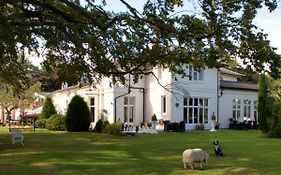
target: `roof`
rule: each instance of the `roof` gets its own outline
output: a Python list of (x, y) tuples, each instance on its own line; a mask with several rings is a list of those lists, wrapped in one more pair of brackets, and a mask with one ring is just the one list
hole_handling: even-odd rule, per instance
[(90, 84), (85, 84), (81, 85), (77, 85), (66, 87), (62, 89), (59, 89), (55, 91), (51, 92), (39, 92), (37, 93), (45, 97), (47, 96), (51, 96), (57, 93), (65, 93), (63, 92), (67, 93), (65, 92), (75, 91), (80, 89), (87, 88), (91, 86)]
[(253, 83), (240, 82), (232, 81), (227, 81), (221, 80), (220, 82), (220, 86), (221, 88), (236, 89), (247, 90), (251, 90), (258, 91), (258, 89), (259, 89), (257, 84)]
[(66, 92), (73, 91), (81, 89), (90, 87), (92, 85), (88, 83), (87, 84), (79, 85), (77, 85), (66, 87), (62, 89), (57, 90), (52, 92), (52, 94), (57, 93)]
[(221, 73), (222, 74), (226, 74), (236, 76), (244, 76), (244, 75), (233, 71), (225, 68), (219, 68), (219, 70)]

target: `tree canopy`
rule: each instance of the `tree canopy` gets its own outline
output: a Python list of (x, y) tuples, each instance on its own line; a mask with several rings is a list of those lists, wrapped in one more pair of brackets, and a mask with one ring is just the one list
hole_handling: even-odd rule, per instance
[(23, 110), (24, 109), (28, 108), (35, 100), (35, 96), (34, 95), (40, 88), (40, 83), (36, 82), (36, 83), (30, 86), (26, 89), (20, 93), (16, 93), (15, 88), (11, 85), (7, 84), (3, 84), (3, 81), (2, 84), (0, 86), (0, 106), (2, 106), (9, 115), (11, 111), (18, 108)]
[(112, 77), (114, 82), (118, 80), (124, 81), (124, 75), (131, 72), (137, 80), (138, 75), (152, 72), (146, 66), (161, 66), (169, 69), (173, 72), (185, 75), (180, 67), (186, 64), (191, 64), (195, 67), (218, 67), (238, 57), (258, 71), (264, 70), (266, 65), (270, 68), (270, 72), (273, 77), (280, 76), (280, 55), (275, 53), (275, 48), (271, 47), (266, 35), (252, 23), (259, 9), (266, 5), (271, 12), (277, 7), (277, 0), (212, 0), (184, 1), (184, 3), (196, 3), (199, 9), (196, 13), (187, 11), (180, 13), (175, 13), (175, 6), (183, 6), (183, 0), (166, 0), (146, 1), (141, 11), (135, 8), (129, 0), (119, 0), (128, 10), (121, 12), (114, 12), (106, 10), (105, 5), (111, 1), (103, 0), (99, 3), (93, 0), (66, 0), (1, 0), (0, 5), (0, 64), (1, 78), (8, 81), (13, 74), (20, 82), (24, 77), (22, 64), (25, 60), (25, 55), (33, 51), (44, 51), (45, 57), (43, 67), (60, 69), (89, 79), (98, 81), (104, 76)]
[(258, 109), (259, 119), (258, 117), (259, 123), (259, 127), (261, 131), (265, 133), (268, 132), (268, 119), (270, 115), (270, 108), (267, 102), (268, 98), (268, 94), (267, 93), (268, 89), (266, 81), (266, 75), (262, 74), (261, 75), (259, 79), (259, 86), (258, 103)]

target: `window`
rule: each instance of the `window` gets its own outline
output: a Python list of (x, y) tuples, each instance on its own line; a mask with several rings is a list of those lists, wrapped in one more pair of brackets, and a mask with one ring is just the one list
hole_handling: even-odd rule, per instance
[(232, 114), (233, 112), (232, 117), (234, 120), (240, 121), (240, 117), (241, 107), (241, 100), (239, 99), (233, 99), (233, 111)]
[(258, 121), (258, 102), (256, 99), (254, 102), (254, 121)]
[(206, 123), (204, 124), (208, 123), (208, 99), (206, 98), (200, 98), (195, 97), (191, 98), (184, 98), (183, 102), (184, 107), (183, 108), (183, 120), (187, 123), (191, 124)]
[(161, 96), (161, 112), (162, 114), (166, 114), (167, 110), (167, 105), (166, 96)]
[(90, 110), (91, 114), (92, 122), (95, 122), (95, 98), (93, 97), (91, 98), (90, 99)]
[(124, 97), (124, 122), (134, 122), (134, 115), (135, 101), (135, 97)]
[(202, 81), (203, 79), (203, 70), (195, 70), (192, 66), (188, 66), (188, 70), (189, 80), (192, 81)]
[(243, 120), (246, 121), (250, 120), (251, 118), (251, 101), (247, 99), (245, 101), (244, 99), (243, 105), (244, 103), (243, 108), (243, 118), (244, 116)]

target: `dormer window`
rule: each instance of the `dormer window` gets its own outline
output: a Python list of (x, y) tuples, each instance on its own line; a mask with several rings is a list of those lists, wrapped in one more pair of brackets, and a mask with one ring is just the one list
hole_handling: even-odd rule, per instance
[(198, 69), (198, 70), (193, 68), (192, 66), (188, 66), (188, 71), (189, 75), (188, 73), (189, 79), (191, 81), (202, 81), (203, 79), (203, 70)]

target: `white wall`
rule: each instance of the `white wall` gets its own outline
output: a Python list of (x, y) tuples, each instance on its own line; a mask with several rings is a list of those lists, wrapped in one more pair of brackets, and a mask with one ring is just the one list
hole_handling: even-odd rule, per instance
[(52, 100), (58, 114), (66, 115), (65, 114), (67, 110), (67, 107), (71, 99), (70, 99), (68, 95), (70, 93), (66, 92), (58, 92), (60, 93), (55, 93), (52, 98)]
[[(66, 91), (61, 90), (54, 93), (53, 101), (58, 111), (65, 114), (67, 106), (71, 99), (76, 94), (82, 96), (89, 106), (90, 107), (89, 99), (95, 96), (96, 117), (95, 121), (97, 121), (99, 115), (103, 109), (108, 110), (108, 119), (111, 124), (115, 121), (115, 98), (122, 95), (116, 102), (116, 122), (119, 118), (122, 122), (124, 119), (124, 96), (134, 96), (136, 100), (135, 103), (134, 123), (132, 124), (139, 125), (143, 120), (144, 115), (145, 117), (145, 121), (150, 122), (152, 114), (156, 114), (158, 120), (159, 119), (168, 120), (172, 122), (178, 122), (183, 121), (183, 97), (189, 97), (208, 98), (208, 117), (210, 118), (213, 112), (218, 116), (221, 127), (228, 128), (229, 119), (232, 115), (232, 100), (236, 98), (242, 99), (248, 99), (253, 101), (257, 99), (257, 92), (238, 90), (231, 90), (225, 89), (223, 95), (219, 100), (219, 115), (218, 112), (218, 79), (218, 73), (217, 69), (205, 69), (204, 72), (202, 81), (190, 81), (189, 78), (182, 78), (180, 75), (174, 76), (166, 69), (154, 68), (152, 70), (159, 81), (152, 75), (145, 75), (138, 83), (134, 84), (131, 77), (131, 87), (141, 88), (145, 88), (145, 113), (143, 113), (143, 93), (142, 89), (131, 89), (131, 91), (128, 95), (128, 87), (122, 85), (111, 87), (110, 84), (111, 79), (107, 78), (104, 78), (101, 83), (94, 88), (88, 87)], [(167, 112), (162, 115), (161, 108), (161, 96), (166, 95), (167, 108)], [(194, 125), (187, 124), (185, 129), (194, 129)], [(205, 128), (211, 128), (210, 119), (209, 123), (205, 125)], [(254, 110), (252, 106), (250, 110)]]
[[(99, 110), (100, 112), (103, 108), (104, 109), (108, 111), (108, 119), (111, 124), (115, 121), (115, 97), (116, 99), (116, 121), (120, 120), (119, 119), (123, 122), (124, 118), (124, 97), (129, 96), (134, 96), (136, 100), (134, 115), (134, 123), (132, 124), (138, 124), (142, 122), (143, 116), (143, 91), (139, 89), (133, 89), (136, 88), (143, 88), (144, 86), (144, 78), (140, 78), (138, 82), (134, 84), (133, 78), (135, 78), (131, 75), (125, 75), (126, 80), (125, 85), (118, 83), (112, 87), (111, 88), (110, 82), (112, 81), (110, 78), (104, 77), (100, 85), (97, 85), (97, 88), (100, 89), (101, 93), (99, 95), (100, 101)], [(129, 94), (128, 93), (128, 86), (130, 82), (131, 90)]]
[(103, 90), (103, 93), (101, 93), (101, 97), (100, 98), (104, 99), (100, 101), (104, 102), (101, 104), (100, 105), (98, 109), (97, 108), (98, 112), (98, 116), (100, 114), (103, 109), (107, 111), (108, 113), (108, 120), (110, 123), (114, 123), (114, 101), (113, 88), (108, 88)]
[[(112, 124), (115, 120), (115, 98), (121, 95), (130, 96), (134, 96), (136, 99), (135, 105), (134, 120), (134, 124), (139, 124), (143, 119), (143, 90), (139, 89), (134, 89), (132, 88), (130, 94), (125, 94), (128, 93), (128, 88), (120, 84), (114, 87), (111, 87), (110, 84), (111, 79), (107, 78), (103, 78), (100, 84), (94, 87), (89, 86), (80, 88), (76, 87), (71, 87), (54, 92), (52, 99), (58, 113), (65, 114), (69, 103), (75, 95), (80, 95), (88, 105), (90, 110), (90, 99), (94, 97), (95, 99), (95, 122), (97, 122), (103, 109), (108, 112), (108, 121)], [(124, 96), (121, 97), (116, 100), (116, 122), (120, 118), (121, 121), (123, 121), (124, 115)], [(134, 87), (144, 87), (144, 79), (140, 79), (138, 83), (134, 84), (133, 82), (133, 78), (131, 75), (131, 86)]]
[[(145, 106), (146, 112), (145, 117), (146, 117), (145, 121), (150, 122), (151, 120), (152, 115), (155, 114), (157, 118), (157, 119), (170, 120), (171, 114), (171, 98), (170, 93), (161, 86), (165, 86), (167, 89), (171, 90), (170, 86), (172, 77), (170, 72), (166, 69), (164, 70), (161, 68), (155, 68), (152, 70), (157, 78), (156, 79), (153, 75), (150, 75), (146, 76), (145, 89)], [(167, 110), (166, 114), (161, 114), (161, 96), (162, 96), (165, 95), (167, 99)], [(158, 78), (159, 82), (160, 83), (158, 83), (157, 79)]]
[[(174, 76), (166, 69), (161, 72), (161, 78), (159, 78), (161, 85), (166, 87), (169, 91), (160, 86), (154, 76), (150, 75), (147, 77), (147, 81), (145, 85), (146, 91), (146, 121), (150, 121), (153, 114), (157, 114), (156, 115), (158, 119), (168, 120), (171, 122), (178, 122), (183, 121), (183, 97), (199, 97), (208, 98), (209, 102), (209, 106), (208, 115), (210, 117), (213, 111), (217, 116), (217, 96), (218, 88), (217, 79), (218, 73), (216, 69), (205, 69), (204, 72), (202, 81), (191, 81), (187, 78), (182, 78), (180, 75)], [(167, 114), (161, 114), (161, 96), (166, 95), (167, 105)], [(159, 75), (159, 70), (154, 67), (153, 71), (155, 75)], [(195, 125), (190, 125), (188, 123), (186, 129), (194, 129)], [(205, 124), (205, 128), (211, 128), (210, 123), (206, 125)]]
[(249, 99), (250, 101), (251, 99), (251, 116), (253, 121), (254, 106), (253, 105), (254, 100), (257, 100), (258, 92), (256, 91), (239, 90), (229, 89), (224, 89), (224, 93), (223, 94), (219, 99), (219, 109), (220, 113), (219, 118), (219, 123), (220, 123), (222, 128), (228, 128), (229, 126), (229, 118), (233, 117), (232, 116), (233, 104), (233, 99), (241, 99), (241, 120), (243, 117), (243, 100)]
[(64, 89), (53, 92), (52, 96), (52, 100), (57, 112), (60, 114), (61, 114), (65, 115), (67, 110), (68, 105), (74, 96), (77, 95), (81, 96), (88, 105), (89, 105), (89, 98), (97, 95), (97, 90), (95, 90), (89, 86), (81, 88), (75, 87), (69, 87), (69, 89)]
[[(172, 112), (171, 121), (177, 121), (175, 122), (183, 121), (183, 98), (186, 97), (197, 97), (208, 98), (208, 117), (210, 118), (213, 111), (217, 116), (217, 93), (218, 89), (217, 80), (218, 73), (216, 69), (207, 69), (207, 67), (204, 71), (203, 76), (203, 80), (201, 81), (191, 81), (190, 82), (188, 78), (182, 78), (179, 76), (177, 76), (177, 80), (176, 82), (173, 78), (173, 88), (176, 93), (174, 94), (171, 102)], [(186, 126), (186, 129), (194, 129), (196, 125), (192, 124), (188, 124), (187, 122)], [(210, 120), (209, 121), (208, 119), (209, 123), (204, 125), (206, 129), (211, 128)], [(180, 103), (178, 107), (176, 107), (176, 103)]]

